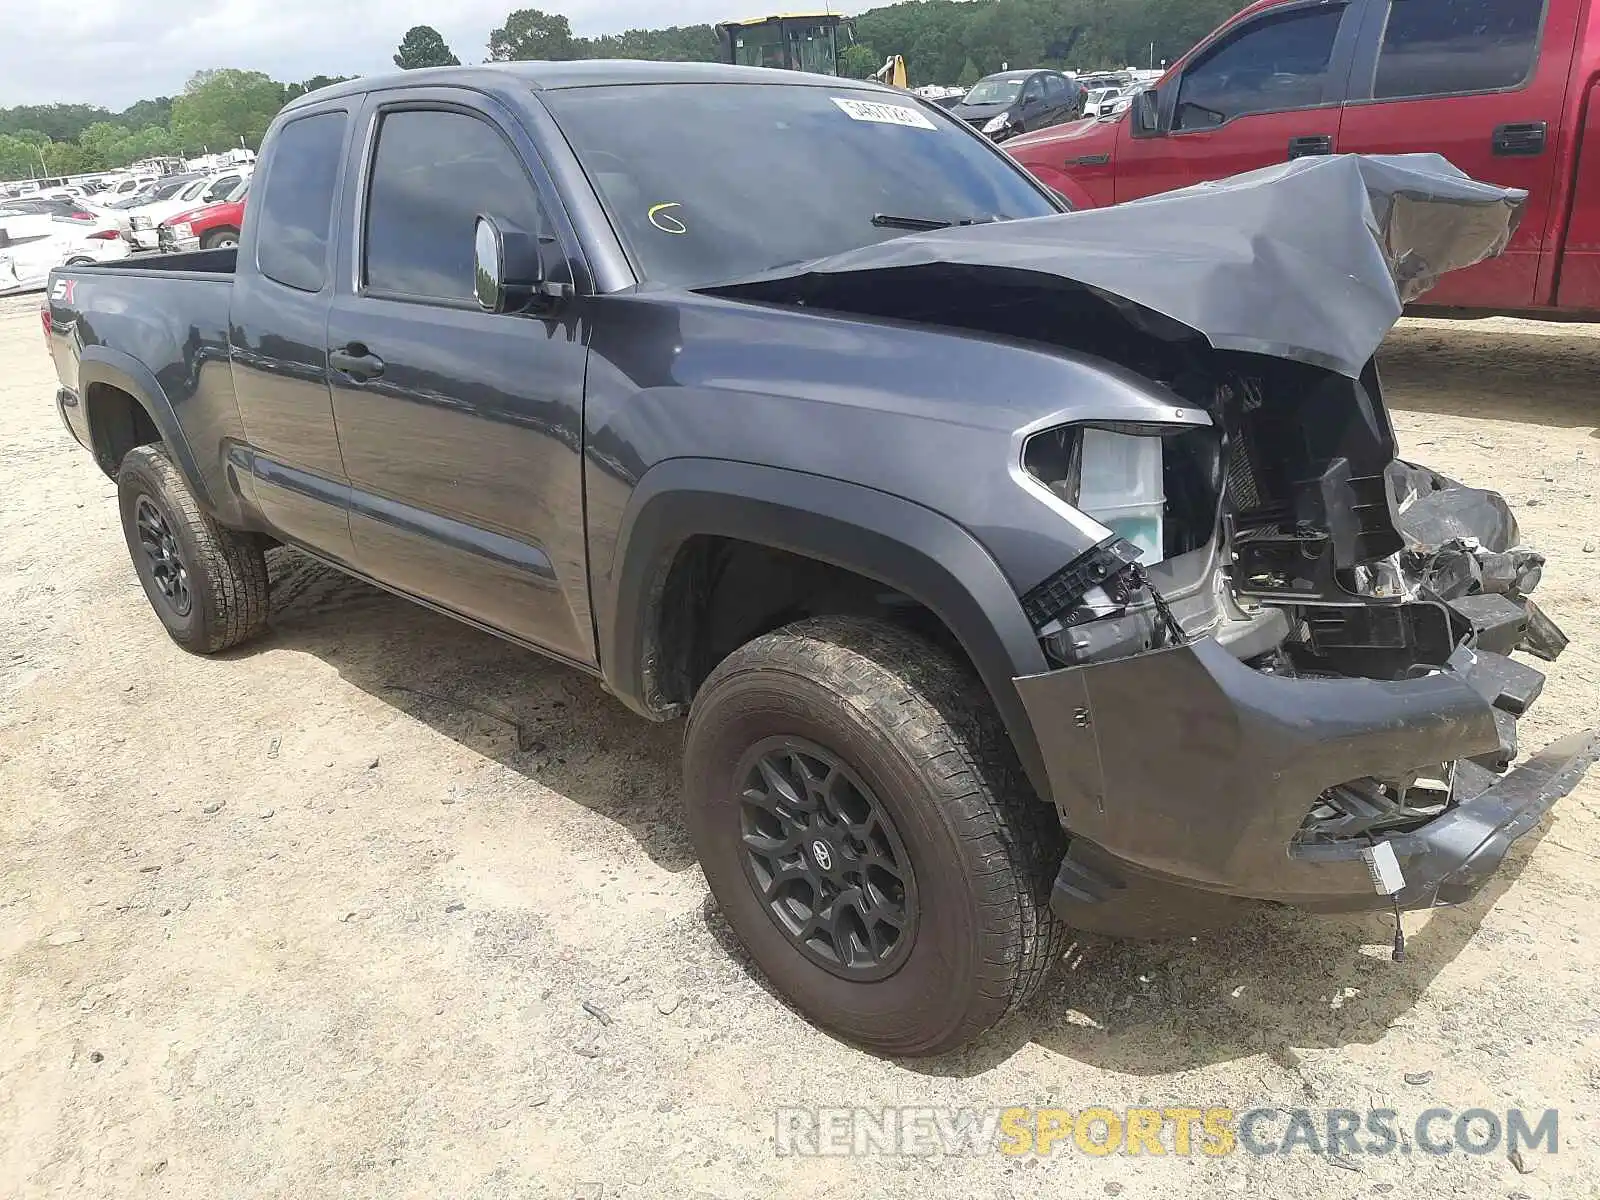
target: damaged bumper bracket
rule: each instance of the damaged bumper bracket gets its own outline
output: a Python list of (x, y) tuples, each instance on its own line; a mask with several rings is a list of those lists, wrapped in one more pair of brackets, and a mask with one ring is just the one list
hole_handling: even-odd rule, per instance
[[(1463, 763), (1459, 769), (1473, 773), (1478, 783), (1489, 783), (1485, 791), (1459, 804), (1414, 833), (1397, 835), (1387, 839), (1405, 866), (1405, 887), (1397, 896), (1402, 907), (1410, 909), (1464, 902), (1483, 886), (1502, 863), (1512, 843), (1535, 827), (1556, 801), (1569, 793), (1600, 755), (1600, 729), (1577, 733), (1557, 741), (1499, 780), (1480, 767)], [(1308, 862), (1328, 862), (1361, 857), (1359, 843), (1298, 848), (1296, 856)], [(1458, 777), (1457, 785), (1472, 790), (1472, 783)]]
[(1052, 901), (1059, 915), (1078, 928), (1138, 936), (1163, 930), (1176, 908), (1229, 898), (1280, 902), (1323, 912), (1387, 908), (1392, 901), (1375, 891), (1360, 852), (1372, 843), (1367, 837), (1301, 845), (1295, 835), (1322, 792), (1360, 776), (1387, 778), (1443, 763), (1456, 763), (1457, 787), (1444, 813), (1408, 831), (1376, 835), (1393, 846), (1406, 877), (1399, 903), (1410, 908), (1461, 902), (1478, 889), (1504, 858), (1507, 848), (1575, 785), (1600, 750), (1600, 734), (1588, 733), (1557, 743), (1502, 780), (1469, 759), (1492, 761), (1505, 742), (1500, 725), (1537, 696), (1532, 670), (1485, 653), (1458, 655), (1447, 669), (1401, 681), (1280, 677), (1252, 670), (1209, 637), (1191, 644), (1016, 680), (1043, 748), (1054, 799), (1073, 841)]

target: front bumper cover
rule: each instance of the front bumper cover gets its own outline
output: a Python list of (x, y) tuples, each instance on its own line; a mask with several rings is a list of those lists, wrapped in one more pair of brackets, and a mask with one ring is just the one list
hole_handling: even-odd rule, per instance
[(1374, 840), (1390, 842), (1406, 877), (1397, 901), (1406, 909), (1461, 902), (1476, 892), (1499, 865), (1512, 841), (1534, 827), (1555, 800), (1572, 789), (1600, 750), (1600, 733), (1583, 733), (1557, 743), (1501, 780), (1470, 761), (1459, 762), (1454, 802), (1442, 815), (1410, 832), (1300, 846), (1295, 840), (1312, 804), (1328, 788), (1364, 776), (1390, 777), (1456, 760), (1492, 761), (1505, 753), (1504, 728), (1527, 699), (1500, 695), (1496, 681), (1509, 660), (1482, 652), (1457, 655), (1449, 669), (1408, 680), (1304, 679), (1263, 674), (1242, 663), (1210, 637), (1187, 645), (1016, 680), (1042, 748), (1055, 802), (1074, 841), (1058, 878), (1052, 907), (1075, 927), (1132, 936), (1173, 931), (1209, 908), (1194, 895), (1281, 902), (1323, 912), (1388, 908), (1394, 901), (1375, 890), (1360, 852)]

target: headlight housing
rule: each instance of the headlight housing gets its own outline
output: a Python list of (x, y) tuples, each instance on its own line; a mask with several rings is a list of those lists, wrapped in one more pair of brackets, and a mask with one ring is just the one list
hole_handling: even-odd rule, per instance
[(982, 133), (992, 135), (1003, 131), (1009, 126), (1010, 120), (1009, 113), (1001, 113), (988, 121), (982, 128)]
[(1025, 451), (1024, 468), (1063, 500), (1137, 546), (1145, 564), (1160, 562), (1164, 556), (1164, 519), (1163, 438), (1095, 427), (1065, 427), (1030, 438)]
[(178, 223), (169, 227), (173, 237), (176, 239), (187, 239), (193, 236), (193, 229), (191, 223)]

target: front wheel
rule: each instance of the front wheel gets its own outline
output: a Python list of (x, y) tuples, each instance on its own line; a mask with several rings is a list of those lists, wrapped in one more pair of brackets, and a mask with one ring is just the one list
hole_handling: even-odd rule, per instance
[(798, 622), (738, 649), (713, 671), (693, 702), (683, 767), (688, 824), (709, 885), (732, 929), (776, 988), (816, 1023), (877, 1053), (934, 1055), (961, 1046), (1025, 1003), (1064, 949), (1065, 930), (1048, 910), (1049, 889), (1065, 845), (1055, 814), (1032, 794), (988, 697), (970, 671), (930, 642), (884, 622), (859, 618), (821, 618)]
[(210, 654), (225, 650), (251, 637), (264, 626), (268, 615), (269, 587), (265, 558), (258, 542), (249, 535), (225, 528), (201, 511), (182, 476), (160, 445), (143, 445), (128, 451), (117, 476), (120, 511), (127, 545), (148, 600), (174, 642), (193, 653)]
[(219, 229), (206, 234), (202, 239), (201, 245), (203, 249), (212, 249), (235, 248), (239, 245), (239, 232), (232, 229)]

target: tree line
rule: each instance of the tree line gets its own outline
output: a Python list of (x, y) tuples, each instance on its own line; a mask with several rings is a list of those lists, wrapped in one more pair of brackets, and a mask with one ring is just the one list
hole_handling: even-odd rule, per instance
[[(1159, 64), (1177, 57), (1243, 4), (1243, 0), (906, 0), (863, 12), (850, 22), (851, 39), (842, 41), (841, 64), (846, 74), (866, 78), (893, 53), (905, 57), (911, 83), (969, 84), (995, 70), (1045, 64), (1088, 69)], [(261, 72), (224, 69), (197, 72), (179, 96), (142, 100), (118, 113), (92, 105), (60, 104), (0, 109), (0, 180), (115, 169), (146, 158), (220, 151), (242, 145), (254, 149), (280, 107), (298, 96), (349, 77), (320, 76), (294, 83), (277, 82)], [(574, 36), (566, 15), (519, 8), (491, 32), (486, 46), (488, 61), (632, 58), (665, 61), (715, 61), (722, 55), (715, 29), (709, 24), (633, 30), (595, 37)], [(400, 41), (393, 60), (402, 69), (459, 64), (459, 59), (435, 28), (416, 25)]]

